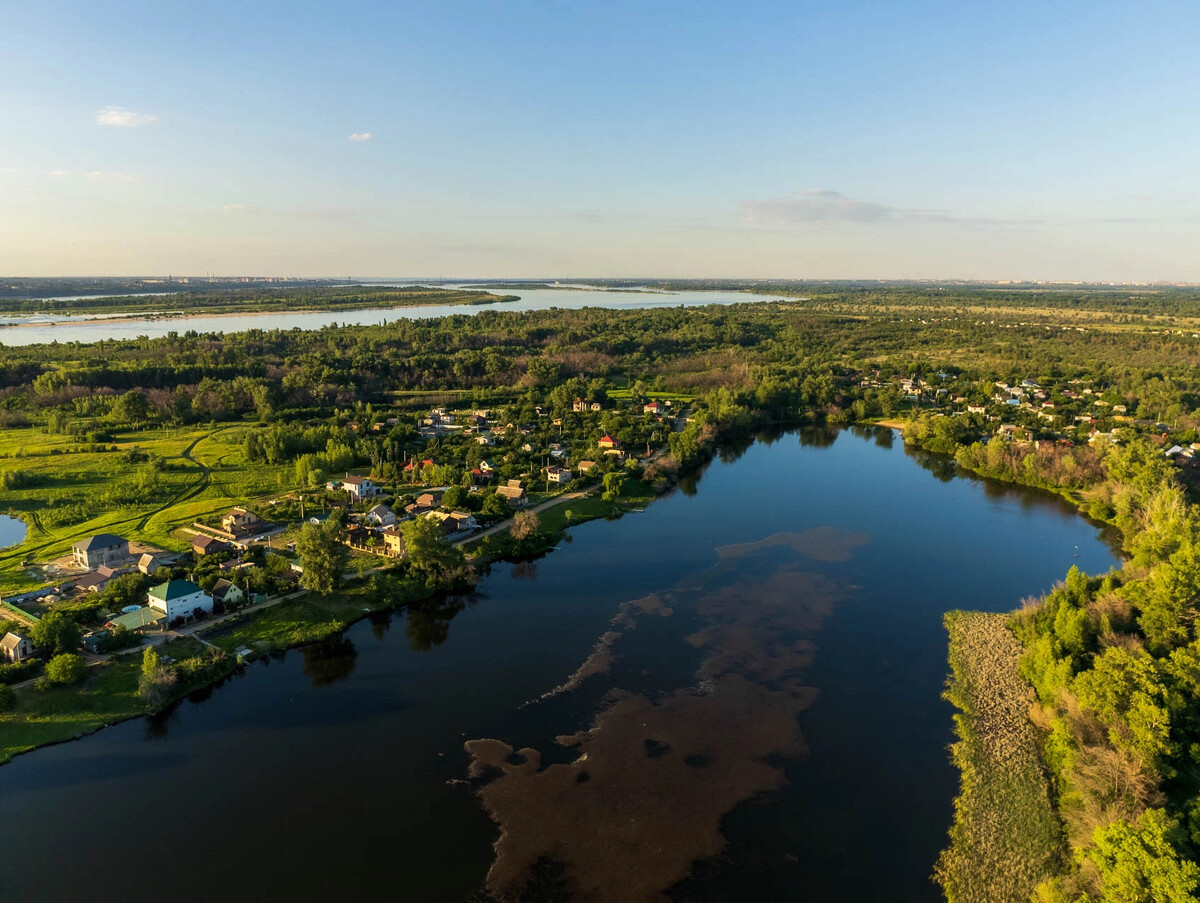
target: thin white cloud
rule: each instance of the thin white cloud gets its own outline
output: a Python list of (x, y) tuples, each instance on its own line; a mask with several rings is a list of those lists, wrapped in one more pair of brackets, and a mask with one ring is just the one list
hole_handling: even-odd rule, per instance
[(96, 181), (123, 182), (136, 182), (136, 177), (130, 174), (122, 172), (93, 171), (57, 170), (46, 171), (46, 175), (59, 178), (76, 177)]
[(95, 117), (98, 125), (109, 127), (134, 128), (153, 123), (158, 120), (158, 116), (152, 114), (140, 113), (121, 106), (108, 106), (96, 112)]
[(1028, 225), (1039, 221), (960, 216), (938, 210), (890, 207), (880, 203), (851, 198), (838, 191), (823, 189), (809, 189), (790, 196), (772, 200), (744, 202), (739, 206), (744, 219), (753, 223), (782, 225), (831, 224), (896, 224), (901, 225), (924, 224), (991, 225)]
[(372, 140), (372, 133), (368, 132), (358, 132), (350, 134), (348, 140), (355, 142), (364, 142)]

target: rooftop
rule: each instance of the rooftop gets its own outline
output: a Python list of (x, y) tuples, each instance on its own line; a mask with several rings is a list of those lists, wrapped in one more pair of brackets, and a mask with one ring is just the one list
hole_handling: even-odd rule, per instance
[(201, 591), (201, 587), (191, 581), (180, 579), (175, 579), (154, 587), (148, 593), (155, 598), (166, 601), (183, 597)]

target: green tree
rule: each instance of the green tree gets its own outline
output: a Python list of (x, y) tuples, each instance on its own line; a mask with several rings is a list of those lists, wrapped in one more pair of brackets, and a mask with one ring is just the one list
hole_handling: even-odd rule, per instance
[(489, 493), (484, 497), (481, 509), (481, 513), (491, 516), (506, 516), (511, 510), (506, 500), (494, 493)]
[(604, 490), (602, 494), (603, 499), (609, 501), (615, 500), (620, 495), (625, 475), (617, 471), (613, 471), (604, 475), (603, 482)]
[(72, 652), (81, 645), (81, 631), (76, 622), (63, 612), (51, 611), (41, 618), (31, 630), (30, 635), (32, 641), (45, 655), (55, 655)]
[(1200, 866), (1182, 857), (1176, 845), (1182, 841), (1177, 824), (1160, 809), (1152, 809), (1145, 812), (1134, 826), (1122, 820), (1097, 829), (1094, 834), (1095, 847), (1080, 854), (1082, 859), (1093, 864), (1099, 871), (1105, 903), (1194, 903), (1197, 887), (1200, 883)]
[(424, 580), (429, 586), (451, 581), (457, 581), (466, 575), (465, 558), (461, 549), (443, 541), (442, 527), (433, 518), (421, 517), (405, 523), (402, 527), (409, 571)]
[(341, 540), (341, 521), (332, 515), (320, 526), (308, 523), (303, 526), (296, 546), (303, 570), (300, 583), (303, 587), (323, 595), (330, 595), (340, 586), (349, 555), (349, 550)]
[(443, 494), (441, 500), (442, 507), (452, 510), (460, 508), (465, 504), (467, 494), (461, 487), (455, 486), (450, 486)]
[(46, 663), (44, 679), (50, 684), (66, 686), (75, 684), (81, 681), (86, 673), (87, 666), (83, 656), (73, 653), (65, 653), (54, 656)]
[(170, 690), (177, 680), (176, 672), (161, 662), (157, 653), (153, 647), (148, 647), (144, 650), (142, 667), (139, 679), (139, 692), (151, 711), (158, 711), (169, 697)]

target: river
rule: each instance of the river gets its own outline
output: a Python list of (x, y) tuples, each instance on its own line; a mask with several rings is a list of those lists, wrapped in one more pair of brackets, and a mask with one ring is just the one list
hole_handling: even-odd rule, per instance
[(456, 314), (474, 315), (485, 310), (519, 311), (557, 308), (603, 307), (617, 309), (636, 309), (668, 306), (726, 304), (767, 300), (771, 297), (735, 292), (695, 291), (682, 292), (604, 291), (596, 289), (518, 289), (508, 292), (492, 289), (493, 294), (518, 294), (521, 300), (483, 305), (461, 304), (428, 305), (340, 311), (304, 311), (173, 316), (155, 315), (0, 315), (0, 345), (24, 345), (56, 342), (96, 342), (105, 340), (164, 336), (173, 332), (225, 333), (259, 329), (318, 329), (331, 324), (370, 325), (405, 319), (435, 318)]
[[(530, 862), (546, 881), (602, 882), (592, 899), (637, 900), (670, 886), (673, 900), (936, 901), (941, 896), (929, 876), (950, 824), (957, 777), (947, 758), (952, 712), (940, 696), (947, 670), (942, 612), (955, 607), (1004, 611), (1051, 587), (1072, 564), (1100, 573), (1116, 562), (1108, 537), (1056, 498), (952, 475), (952, 463), (908, 451), (886, 431), (785, 433), (714, 461), (698, 480), (640, 512), (575, 527), (570, 540), (538, 562), (493, 567), (470, 599), (447, 602), (436, 611), (375, 617), (350, 627), (341, 639), (259, 661), (223, 685), (184, 702), (163, 718), (129, 721), (82, 740), (23, 755), (0, 769), (0, 883), (5, 901), (199, 901), (232, 894), (244, 899), (403, 899), (459, 902), (481, 886), (493, 862), (494, 816), (507, 831), (494, 880), (520, 880)], [(713, 853), (681, 885), (678, 864)], [(472, 760), (492, 782), (468, 783)]]

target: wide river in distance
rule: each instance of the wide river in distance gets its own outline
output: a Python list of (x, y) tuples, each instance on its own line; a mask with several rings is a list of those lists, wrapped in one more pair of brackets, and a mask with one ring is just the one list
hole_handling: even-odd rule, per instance
[(586, 307), (625, 309), (741, 303), (770, 300), (775, 296), (735, 292), (701, 291), (674, 292), (601, 290), (592, 288), (568, 289), (528, 289), (517, 287), (510, 289), (490, 288), (492, 295), (520, 295), (519, 301), (484, 304), (448, 304), (333, 311), (308, 310), (206, 315), (123, 314), (64, 316), (56, 314), (13, 315), (0, 313), (0, 345), (20, 345), (76, 342), (89, 343), (112, 339), (151, 338), (190, 331), (203, 334), (282, 329), (316, 330), (329, 325), (376, 325), (401, 319), (435, 318), (457, 314), (474, 315), (487, 310), (520, 311), (552, 308), (575, 309)]
[(720, 901), (937, 901), (941, 894), (929, 877), (950, 825), (958, 776), (948, 760), (952, 709), (940, 698), (947, 672), (943, 612), (956, 608), (1002, 611), (1050, 588), (1073, 565), (1097, 574), (1117, 563), (1110, 537), (1054, 497), (955, 475), (953, 462), (909, 451), (890, 430), (785, 432), (724, 453), (696, 480), (638, 512), (573, 527), (570, 541), (535, 563), (494, 565), (470, 599), (449, 600), (424, 612), (375, 615), (350, 627), (340, 639), (256, 661), (224, 684), (185, 701), (160, 718), (130, 720), (86, 738), (22, 755), (0, 769), (0, 885), (4, 901), (206, 901), (227, 895), (249, 900), (396, 899), (461, 903), (490, 881), (496, 900), (538, 886), (538, 899)]

